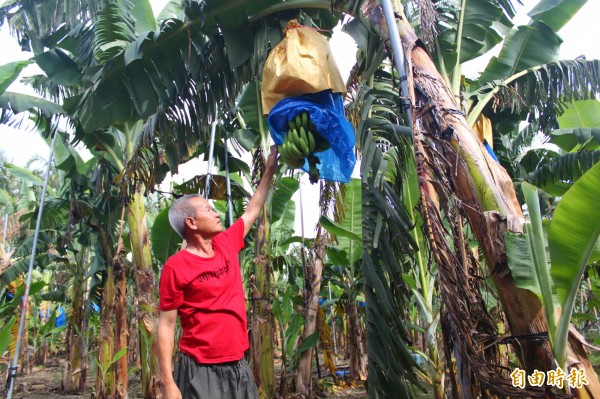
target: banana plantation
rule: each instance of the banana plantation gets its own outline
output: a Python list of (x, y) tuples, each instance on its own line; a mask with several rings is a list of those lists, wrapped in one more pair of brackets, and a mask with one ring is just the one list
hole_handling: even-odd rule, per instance
[[(558, 32), (588, 0), (541, 0), (529, 11), (527, 24), (516, 25), (516, 0), (171, 0), (158, 7), (147, 0), (4, 0), (0, 6), (0, 21), (28, 56), (0, 66), (0, 123), (25, 132), (43, 137), (51, 149), (49, 160), (26, 168), (9, 163), (11, 154), (0, 154), (0, 200), (2, 243), (0, 254), (0, 386), (5, 397), (35, 397), (25, 379), (56, 363), (58, 374), (34, 391), (99, 398), (161, 398), (161, 380), (156, 352), (160, 272), (167, 258), (182, 248), (182, 241), (169, 224), (168, 209), (175, 198), (197, 192), (209, 199), (227, 227), (241, 216), (265, 169), (270, 146), (280, 145), (280, 162), (267, 201), (240, 254), (250, 346), (246, 354), (261, 398), (367, 397), (372, 398), (600, 398), (600, 61), (558, 58), (562, 40)], [(325, 141), (298, 125), (297, 148), (275, 138), (263, 97), (272, 80), (262, 78), (269, 57), (286, 37), (291, 20), (326, 39), (339, 27), (357, 42), (356, 61), (342, 87), (341, 113), (353, 137)], [(325, 161), (291, 159), (306, 142), (310, 152), (333, 151), (346, 142), (356, 165), (350, 178), (327, 179)], [(190, 160), (204, 161), (195, 174), (179, 184), (169, 179)], [(489, 60), (476, 79), (463, 75), (464, 64), (487, 54)], [(296, 227), (310, 210), (319, 214), (310, 229)], [(10, 91), (15, 80), (32, 88), (35, 96)], [(319, 197), (302, 192), (309, 177)], [(32, 65), (37, 72), (26, 76), (22, 71)]]

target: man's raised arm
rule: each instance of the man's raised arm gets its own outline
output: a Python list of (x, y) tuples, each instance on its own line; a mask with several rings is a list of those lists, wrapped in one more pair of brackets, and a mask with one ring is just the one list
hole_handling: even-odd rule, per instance
[(266, 167), (260, 182), (254, 194), (250, 200), (244, 212), (241, 217), (244, 221), (245, 228), (244, 232), (244, 236), (247, 235), (252, 225), (258, 217), (266, 201), (272, 179), (277, 169), (278, 159), (278, 152), (276, 147), (273, 147), (268, 157)]

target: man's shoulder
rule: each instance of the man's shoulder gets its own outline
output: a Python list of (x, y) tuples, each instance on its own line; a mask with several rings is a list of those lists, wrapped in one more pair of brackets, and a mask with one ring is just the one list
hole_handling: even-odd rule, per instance
[(183, 250), (179, 250), (168, 258), (163, 267), (164, 268), (171, 268), (179, 266), (181, 263), (185, 261), (187, 251)]

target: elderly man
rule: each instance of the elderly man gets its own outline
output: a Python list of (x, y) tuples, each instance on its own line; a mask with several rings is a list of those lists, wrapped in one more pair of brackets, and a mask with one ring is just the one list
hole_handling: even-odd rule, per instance
[[(176, 232), (186, 240), (187, 246), (167, 260), (162, 271), (160, 281), (160, 314), (158, 330), (158, 358), (161, 371), (162, 392), (165, 399), (253, 399), (259, 397), (251, 372), (243, 357), (249, 346), (247, 331), (246, 306), (238, 255), (244, 244), (244, 239), (265, 204), (272, 178), (277, 168), (277, 151), (274, 147), (269, 156), (264, 174), (243, 215), (224, 232), (219, 216), (205, 199), (198, 195), (188, 195), (175, 201), (169, 211), (169, 221)], [(180, 354), (177, 363), (174, 378), (172, 372), (172, 356), (177, 315), (179, 316), (183, 334), (179, 342)]]

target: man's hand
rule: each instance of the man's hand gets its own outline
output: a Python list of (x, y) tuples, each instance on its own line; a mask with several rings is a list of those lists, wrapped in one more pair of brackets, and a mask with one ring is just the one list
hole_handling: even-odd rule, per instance
[(180, 391), (175, 383), (171, 382), (166, 384), (161, 384), (161, 388), (163, 396), (163, 399), (182, 399), (182, 396)]

